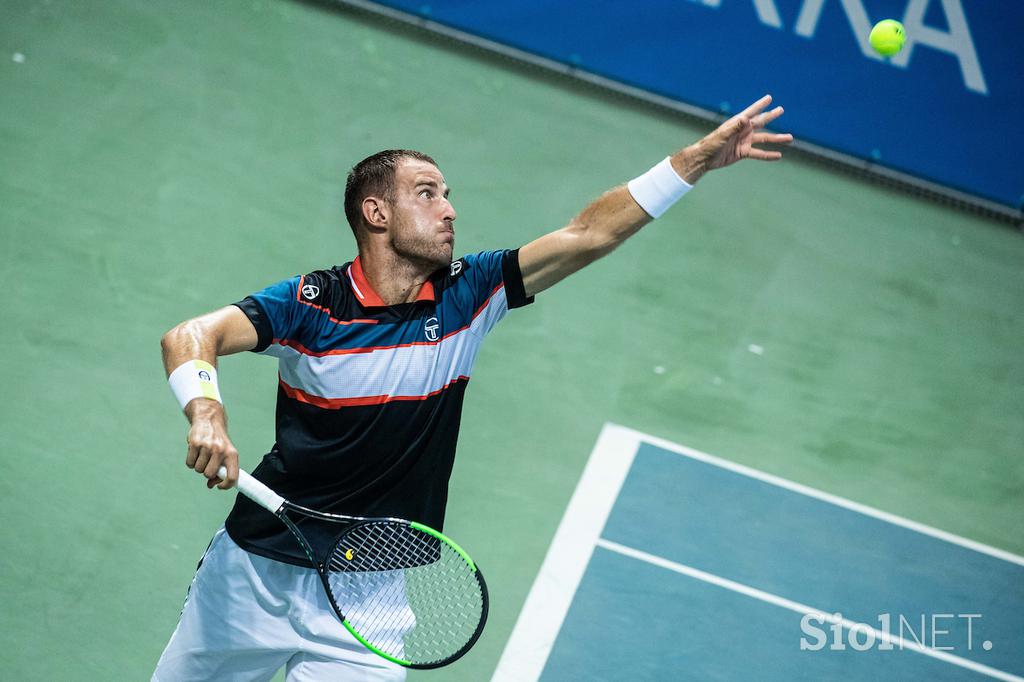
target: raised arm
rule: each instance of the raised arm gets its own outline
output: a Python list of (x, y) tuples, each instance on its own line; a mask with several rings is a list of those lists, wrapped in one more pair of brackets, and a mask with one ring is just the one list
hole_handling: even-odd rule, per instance
[[(216, 367), (217, 357), (253, 349), (258, 343), (257, 332), (247, 316), (236, 306), (228, 306), (212, 312), (183, 322), (166, 333), (161, 340), (164, 366), (168, 377), (178, 368), (197, 361)], [(208, 397), (194, 397), (184, 405), (183, 410), (190, 423), (186, 466), (206, 476), (208, 487), (230, 488), (236, 483), (238, 474), (238, 453), (228, 437), (225, 411), (221, 401)], [(228, 477), (223, 481), (217, 477), (217, 469), (223, 465), (228, 469)], [(212, 377), (215, 386), (215, 370)]]
[[(545, 235), (522, 247), (519, 252), (519, 260), (527, 296), (535, 295), (610, 252), (652, 220), (652, 216), (643, 208), (625, 183), (609, 190), (585, 208), (565, 227)], [(726, 121), (714, 131), (697, 142), (677, 152), (670, 157), (671, 168), (678, 177), (673, 180), (683, 187), (694, 184), (708, 171), (727, 166), (746, 158), (771, 161), (781, 158), (781, 152), (757, 148), (759, 144), (790, 144), (792, 135), (763, 132), (762, 128), (783, 114), (782, 106), (766, 111), (772, 96), (766, 95), (742, 112)]]

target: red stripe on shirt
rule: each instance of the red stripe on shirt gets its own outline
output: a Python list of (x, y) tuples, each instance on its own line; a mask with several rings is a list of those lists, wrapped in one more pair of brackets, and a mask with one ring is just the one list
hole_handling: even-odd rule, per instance
[(342, 398), (326, 398), (310, 394), (290, 386), (279, 377), (279, 384), (286, 395), (294, 400), (327, 409), (337, 409), (345, 407), (378, 405), (396, 401), (421, 401), (439, 394), (446, 390), (456, 383), (469, 381), (470, 377), (461, 375), (437, 390), (424, 395), (412, 396), (398, 396), (384, 395)]

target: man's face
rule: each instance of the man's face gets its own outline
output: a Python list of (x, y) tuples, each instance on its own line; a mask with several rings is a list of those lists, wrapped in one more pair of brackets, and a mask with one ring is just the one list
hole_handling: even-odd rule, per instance
[(391, 244), (396, 253), (411, 261), (428, 265), (432, 268), (446, 267), (452, 262), (455, 236), (453, 224), (457, 214), (448, 199), (448, 189), (443, 176), (437, 167), (427, 162), (407, 158), (402, 161), (395, 173), (394, 228), (391, 232)]

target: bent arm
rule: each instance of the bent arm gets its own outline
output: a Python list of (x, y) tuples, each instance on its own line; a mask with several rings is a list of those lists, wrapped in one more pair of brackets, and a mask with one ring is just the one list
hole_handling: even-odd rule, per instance
[[(217, 357), (254, 349), (258, 342), (257, 332), (248, 317), (236, 306), (229, 306), (183, 322), (166, 333), (161, 340), (164, 367), (168, 375), (181, 365), (191, 360), (203, 360), (215, 366)], [(207, 477), (209, 486), (218, 485), (223, 489), (231, 488), (237, 480), (238, 453), (228, 437), (226, 414), (220, 401), (197, 396), (185, 405), (184, 412), (190, 423), (186, 466)], [(220, 465), (228, 469), (228, 478), (222, 482), (216, 475)]]
[[(519, 261), (527, 297), (535, 295), (610, 252), (653, 219), (637, 202), (625, 184), (609, 190), (585, 208), (564, 227), (534, 240), (519, 250)], [(754, 145), (766, 143), (786, 145), (792, 142), (792, 135), (758, 132), (766, 125), (784, 113), (781, 107), (763, 111), (771, 102), (771, 96), (765, 96), (697, 142), (678, 151), (669, 158), (672, 169), (686, 184), (693, 185), (708, 171), (725, 167), (746, 158), (769, 161), (781, 159), (781, 152), (761, 149)]]
[(215, 365), (217, 357), (254, 349), (258, 341), (256, 330), (250, 320), (238, 307), (231, 305), (192, 319), (182, 322), (167, 332), (161, 340), (161, 344), (165, 369), (168, 375), (181, 364), (192, 359), (200, 359)]

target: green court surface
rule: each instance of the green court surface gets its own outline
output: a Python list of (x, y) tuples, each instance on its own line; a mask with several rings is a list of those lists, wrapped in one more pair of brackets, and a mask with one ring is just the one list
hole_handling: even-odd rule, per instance
[[(345, 173), (354, 162), (384, 147), (420, 148), (439, 160), (458, 212), (459, 252), (518, 246), (563, 223), (600, 191), (636, 175), (708, 129), (578, 84), (352, 13), (282, 0), (222, 3), (36, 2), (9, 0), (0, 6), (0, 256), (8, 350), (0, 361), (6, 391), (0, 421), (6, 442), (0, 558), (2, 598), (0, 668), (8, 679), (146, 679), (174, 626), (196, 561), (232, 502), (183, 467), (185, 424), (166, 386), (157, 342), (166, 328), (286, 277), (350, 259), (355, 248), (340, 208)], [(609, 420), (1011, 552), (1024, 553), (1024, 238), (1008, 227), (882, 188), (792, 156), (777, 165), (748, 164), (709, 176), (678, 206), (611, 256), (509, 315), (484, 346), (470, 384), (446, 527), (484, 568), (492, 594), (492, 617), (481, 641), (465, 659), (441, 673), (413, 673), (409, 679), (484, 680), (490, 677), (601, 427)], [(222, 387), (243, 464), (252, 468), (272, 442), (276, 368), (270, 359), (245, 355), (222, 360)]]

